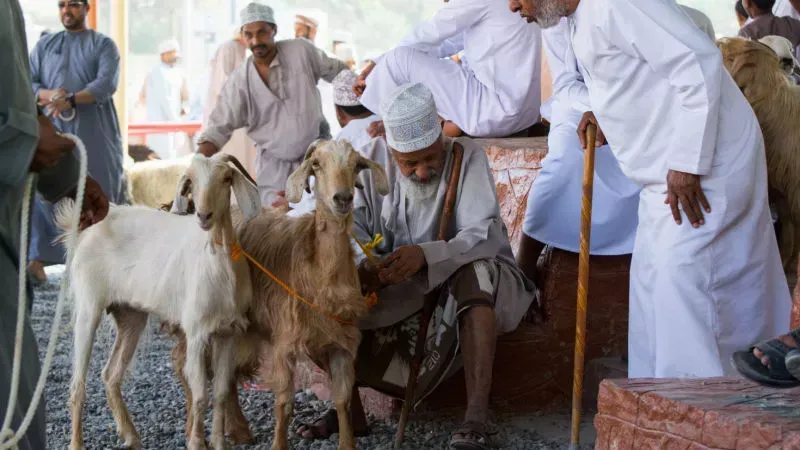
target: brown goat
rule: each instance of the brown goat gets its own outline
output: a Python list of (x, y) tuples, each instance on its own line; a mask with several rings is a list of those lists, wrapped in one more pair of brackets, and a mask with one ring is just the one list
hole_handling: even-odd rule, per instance
[(780, 250), (785, 270), (796, 262), (800, 248), (800, 186), (800, 128), (798, 122), (800, 115), (800, 87), (787, 84), (786, 77), (779, 58), (771, 48), (762, 43), (741, 38), (723, 38), (716, 42), (722, 53), (724, 65), (744, 94), (757, 116), (765, 142), (769, 186), (781, 223)]
[[(358, 173), (366, 168), (372, 171), (377, 191), (385, 195), (389, 189), (384, 169), (378, 164), (361, 156), (345, 141), (320, 141), (310, 146), (300, 167), (290, 177), (287, 184), (287, 201), (299, 202), (303, 189), (308, 190), (309, 176), (316, 176), (315, 190), (317, 205), (314, 213), (295, 218), (287, 217), (281, 209), (263, 209), (260, 215), (243, 225), (233, 214), (240, 244), (247, 253), (314, 306), (305, 305), (251, 263), (254, 298), (249, 314), (250, 328), (237, 344), (243, 353), (236, 358), (244, 365), (255, 363), (263, 343), (271, 347), (267, 357), (272, 374), (265, 374), (265, 381), (276, 395), (276, 423), (273, 450), (288, 450), (288, 430), (293, 411), (293, 385), (296, 362), (305, 357), (319, 364), (331, 376), (334, 401), (338, 414), (340, 436), (339, 449), (355, 449), (355, 442), (349, 418), (350, 396), (355, 381), (354, 366), (360, 335), (356, 322), (369, 310), (362, 294), (350, 239), (353, 223), (352, 213), (354, 188), (359, 185)], [(225, 423), (234, 422), (233, 428), (241, 439), (250, 435), (246, 422), (240, 410), (227, 409)], [(181, 366), (183, 342), (179, 344), (173, 354), (176, 368)], [(238, 409), (238, 402), (229, 402), (230, 406)], [(259, 350), (244, 350), (254, 346)]]

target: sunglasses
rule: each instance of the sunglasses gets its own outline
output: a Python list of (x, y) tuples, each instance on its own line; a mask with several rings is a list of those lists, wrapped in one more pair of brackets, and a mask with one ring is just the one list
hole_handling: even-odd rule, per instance
[(57, 4), (59, 9), (64, 9), (62, 8), (69, 7), (74, 8), (82, 6), (86, 3), (82, 1), (72, 1), (70, 2), (58, 2)]

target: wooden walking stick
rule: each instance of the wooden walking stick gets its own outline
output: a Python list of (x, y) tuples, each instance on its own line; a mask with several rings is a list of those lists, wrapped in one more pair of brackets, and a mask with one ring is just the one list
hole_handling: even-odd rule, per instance
[(572, 404), (571, 442), (570, 450), (577, 450), (579, 446), (582, 402), (582, 395), (585, 359), (587, 302), (589, 282), (589, 264), (593, 184), (595, 152), (595, 143), (597, 132), (597, 127), (590, 123), (586, 130), (586, 139), (587, 147), (584, 154), (584, 165), (581, 220), (578, 282), (577, 297), (576, 326)]
[[(428, 328), (438, 299), (437, 291), (426, 296), (415, 347), (415, 351), (411, 361), (409, 374), (406, 386), (404, 403), (402, 408), (395, 439), (394, 448), (399, 449), (404, 438), (404, 434), (410, 411), (413, 406), (417, 380), (423, 360)], [(452, 220), (460, 177), (463, 155), (463, 147), (457, 143), (453, 144), (453, 162), (450, 170), (438, 235), (438, 240), (447, 240), (448, 233)]]

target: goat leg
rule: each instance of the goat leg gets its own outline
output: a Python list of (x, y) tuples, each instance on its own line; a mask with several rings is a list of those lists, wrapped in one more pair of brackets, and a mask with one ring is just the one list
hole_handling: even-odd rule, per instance
[[(95, 308), (94, 303), (76, 304), (77, 310), (74, 334), (73, 371), (69, 404), (72, 422), (72, 432), (69, 450), (84, 450), (84, 443), (82, 429), (82, 412), (86, 396), (86, 376), (91, 356), (92, 346), (94, 341), (96, 329), (101, 319), (102, 309)], [(75, 294), (83, 294), (81, 286), (77, 285)], [(81, 295), (76, 295), (76, 298), (82, 299), (88, 297)]]
[(224, 450), (226, 446), (224, 431), (225, 427), (225, 412), (228, 408), (228, 403), (231, 402), (231, 395), (230, 386), (234, 380), (235, 358), (234, 348), (235, 338), (231, 336), (218, 336), (214, 338), (213, 357), (213, 370), (214, 374), (213, 383), (214, 406), (211, 436), (211, 447), (215, 450)]
[(274, 439), (270, 450), (288, 450), (288, 432), (290, 423), (292, 419), (293, 409), (294, 404), (293, 385), (295, 365), (295, 359), (290, 350), (276, 346), (272, 356), (272, 367), (273, 371), (272, 378), (272, 387), (275, 394), (275, 413), (276, 419)]
[(107, 400), (116, 423), (119, 436), (124, 440), (125, 446), (131, 449), (137, 449), (141, 448), (140, 438), (134, 426), (129, 412), (124, 402), (121, 392), (121, 388), (123, 380), (134, 354), (142, 332), (147, 324), (148, 313), (125, 307), (115, 307), (110, 310), (115, 320), (117, 333), (112, 352), (107, 363), (102, 372), (102, 377), (106, 392)]
[(237, 377), (234, 377), (230, 382), (230, 387), (231, 397), (225, 407), (225, 432), (236, 445), (252, 444), (253, 440), (253, 436), (246, 418), (245, 418), (238, 401)]
[(350, 354), (343, 350), (337, 350), (332, 352), (328, 363), (330, 370), (333, 391), (332, 393), (338, 417), (339, 427), (339, 450), (356, 450), (354, 434), (350, 418), (351, 398), (355, 381), (355, 373), (354, 362)]
[(184, 372), (187, 378), (192, 398), (192, 416), (191, 431), (187, 445), (187, 450), (206, 450), (205, 433), (203, 422), (207, 405), (205, 357), (205, 344), (207, 341), (207, 336), (200, 336), (186, 334), (187, 343), (186, 364), (185, 362)]

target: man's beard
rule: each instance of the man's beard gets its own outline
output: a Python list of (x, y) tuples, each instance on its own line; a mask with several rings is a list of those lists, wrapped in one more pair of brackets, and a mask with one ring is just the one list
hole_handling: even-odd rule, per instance
[(561, 0), (540, 0), (537, 5), (538, 5), (536, 13), (536, 23), (542, 28), (550, 28), (558, 25), (562, 17), (566, 17), (568, 14), (568, 10), (566, 4)]
[(81, 28), (85, 18), (72, 15), (67, 16), (62, 16), (62, 25), (68, 30), (73, 30)]
[(427, 200), (434, 197), (438, 191), (439, 186), (440, 174), (431, 168), (431, 175), (426, 183), (420, 180), (416, 173), (413, 173), (409, 176), (400, 176), (400, 182), (404, 187), (408, 198), (412, 200)]

